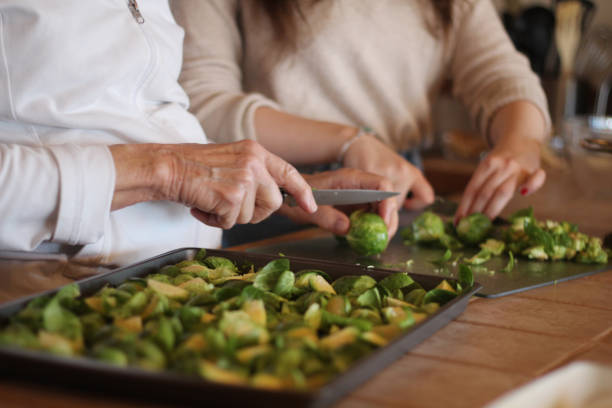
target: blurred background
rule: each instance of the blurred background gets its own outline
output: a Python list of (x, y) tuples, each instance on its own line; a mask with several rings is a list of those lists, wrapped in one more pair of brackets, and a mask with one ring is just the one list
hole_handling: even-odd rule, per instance
[[(544, 166), (574, 181), (578, 191), (589, 197), (608, 199), (612, 198), (612, 104), (610, 88), (612, 81), (612, 0), (493, 0), (508, 34), (518, 50), (528, 57), (533, 70), (539, 75), (548, 99), (553, 126), (551, 140), (543, 153)], [(425, 171), (439, 194), (457, 193), (464, 187), (475, 164), (486, 152), (487, 147), (482, 137), (478, 135), (465, 109), (460, 102), (445, 93), (434, 107), (433, 117), (435, 130), (429, 146), (424, 146)]]

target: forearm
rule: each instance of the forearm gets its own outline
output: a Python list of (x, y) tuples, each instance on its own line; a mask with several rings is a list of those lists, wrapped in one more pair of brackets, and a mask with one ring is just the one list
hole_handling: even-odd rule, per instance
[(545, 141), (548, 136), (546, 133), (547, 130), (546, 121), (542, 113), (538, 107), (529, 101), (515, 101), (504, 106), (497, 111), (492, 117), (489, 129), (489, 139), (493, 146), (500, 148), (509, 144), (520, 143), (524, 142), (539, 145)]
[(261, 107), (256, 110), (254, 122), (258, 141), (271, 152), (296, 165), (328, 163), (336, 161), (342, 146), (345, 142), (357, 134), (358, 128), (351, 126), (334, 123), (313, 120), (286, 113), (267, 107)]

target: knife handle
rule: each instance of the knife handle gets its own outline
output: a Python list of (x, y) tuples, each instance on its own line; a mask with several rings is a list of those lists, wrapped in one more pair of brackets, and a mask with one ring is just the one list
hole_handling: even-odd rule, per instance
[(297, 204), (295, 200), (284, 188), (280, 187), (279, 186), (279, 190), (281, 194), (283, 201), (283, 203), (288, 205), (289, 206), (296, 206)]

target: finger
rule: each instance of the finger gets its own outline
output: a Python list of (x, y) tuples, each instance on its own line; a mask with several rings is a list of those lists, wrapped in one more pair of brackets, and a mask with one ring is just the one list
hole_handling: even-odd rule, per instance
[(480, 163), (472, 176), (465, 189), (454, 218), (454, 222), (456, 223), (463, 217), (468, 214), (468, 211), (471, 206), (476, 194), (480, 187), (484, 182), (497, 167), (494, 165), (498, 162), (490, 159), (486, 160)]
[(435, 195), (434, 191), (432, 187), (422, 174), (419, 172), (416, 179), (410, 187), (410, 190), (412, 194), (410, 198), (407, 198), (404, 202), (404, 208), (411, 210), (420, 209), (434, 202)]
[(512, 198), (514, 194), (516, 188), (517, 180), (517, 176), (514, 176), (507, 179), (498, 186), (495, 192), (490, 200), (486, 205), (482, 212), (490, 218), (492, 219), (496, 217), (501, 213), (503, 209)]
[(313, 223), (321, 228), (338, 235), (347, 235), (350, 226), (350, 222), (347, 215), (331, 206), (319, 206), (318, 210), (313, 214), (309, 214), (298, 208), (292, 208), (284, 205), (281, 211), (283, 214), (295, 221), (303, 223)]
[(516, 162), (512, 161), (505, 166), (490, 174), (490, 176), (483, 183), (477, 191), (470, 207), (467, 211), (467, 214), (478, 212), (482, 212), (496, 192), (497, 188), (507, 180), (512, 178), (516, 183), (520, 170)]
[(265, 161), (267, 169), (269, 173), (278, 186), (285, 188), (289, 194), (291, 194), (300, 207), (309, 213), (313, 213), (317, 210), (317, 206), (313, 196), (311, 187), (298, 172), (293, 166), (276, 156), (266, 151), (266, 157)]
[(523, 185), (519, 188), (519, 192), (523, 195), (528, 195), (538, 190), (542, 187), (545, 182), (546, 178), (546, 173), (543, 169), (539, 169), (531, 175)]
[(242, 200), (239, 213), (236, 222), (239, 224), (245, 224), (250, 222), (253, 218), (255, 206), (256, 194), (256, 186), (252, 183), (248, 183), (244, 188), (245, 192)]
[(393, 239), (392, 238), (396, 233), (398, 229), (399, 221), (399, 215), (397, 211), (396, 211), (392, 213), (389, 223), (387, 223), (388, 233), (389, 240)]
[[(225, 224), (220, 221), (218, 214), (213, 214), (204, 212), (196, 208), (192, 208), (190, 211), (193, 216), (200, 221), (205, 224), (212, 227), (224, 228)], [(225, 228), (226, 229), (230, 227)]]

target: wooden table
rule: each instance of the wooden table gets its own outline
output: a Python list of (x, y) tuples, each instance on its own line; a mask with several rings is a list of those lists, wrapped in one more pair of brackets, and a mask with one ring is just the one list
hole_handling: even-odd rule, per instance
[[(543, 374), (576, 360), (585, 360), (612, 365), (612, 270), (599, 274), (496, 299), (474, 298), (461, 316), (364, 384), (337, 404), (338, 408), (361, 407), (479, 407)], [(612, 231), (612, 206), (609, 202), (585, 199), (563, 173), (552, 173), (546, 187), (534, 196), (517, 198), (508, 207), (508, 212), (529, 204), (534, 205), (539, 217), (563, 218), (578, 223), (585, 232), (600, 235)], [(119, 408), (154, 406), (111, 397), (105, 398), (17, 382), (6, 378), (0, 380), (0, 405), (4, 408), (58, 407)], [(311, 238), (325, 233), (316, 229), (309, 229), (275, 239), (234, 248), (239, 249), (280, 241)]]

